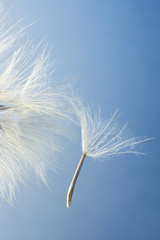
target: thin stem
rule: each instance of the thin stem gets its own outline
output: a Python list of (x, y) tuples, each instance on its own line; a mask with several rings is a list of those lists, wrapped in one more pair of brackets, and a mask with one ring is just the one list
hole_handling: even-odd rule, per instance
[(74, 175), (72, 181), (68, 190), (67, 197), (67, 207), (70, 208), (70, 206), (71, 202), (74, 189), (77, 179), (83, 163), (86, 156), (87, 155), (83, 153), (78, 165)]

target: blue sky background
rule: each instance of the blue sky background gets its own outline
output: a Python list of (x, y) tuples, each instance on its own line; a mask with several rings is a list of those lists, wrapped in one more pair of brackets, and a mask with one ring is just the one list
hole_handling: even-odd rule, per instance
[(129, 123), (129, 127), (136, 136), (143, 136), (156, 137), (156, 139), (143, 145), (142, 149), (146, 154), (145, 156), (127, 155), (101, 161), (97, 161), (87, 158), (80, 174), (73, 197), (73, 201), (70, 209), (66, 209), (66, 195), (68, 188), (81, 154), (81, 141), (79, 137), (65, 144), (60, 160), (63, 165), (63, 171), (59, 170), (57, 174), (50, 174), (51, 186), (49, 190), (42, 184), (37, 185), (31, 184), (28, 188), (22, 187), (13, 208), (1, 201), (0, 210), (0, 239), (5, 240), (62, 240), (66, 239), (75, 240), (99, 240), (144, 240), (160, 240), (160, 159), (159, 154), (160, 142), (160, 106), (160, 31), (159, 27), (160, 19), (160, 1), (152, 0), (78, 0), (26, 0), (5, 0), (6, 10), (14, 3), (11, 14), (14, 21), (23, 18), (24, 25), (37, 21), (34, 25), (27, 30), (29, 35), (37, 42), (45, 36), (49, 45), (52, 49), (52, 60), (56, 62), (56, 71), (53, 77), (60, 80), (67, 79), (80, 74), (76, 81), (76, 87), (81, 95), (88, 101), (100, 106), (102, 110), (102, 118), (106, 118), (118, 108), (124, 113), (122, 119)]

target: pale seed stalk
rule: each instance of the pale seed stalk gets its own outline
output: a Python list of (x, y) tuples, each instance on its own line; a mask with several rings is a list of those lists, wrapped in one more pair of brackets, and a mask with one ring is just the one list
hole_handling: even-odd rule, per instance
[(78, 165), (74, 175), (72, 181), (68, 190), (67, 197), (67, 207), (70, 208), (70, 206), (71, 202), (74, 189), (77, 179), (83, 163), (86, 156), (87, 155), (83, 153)]

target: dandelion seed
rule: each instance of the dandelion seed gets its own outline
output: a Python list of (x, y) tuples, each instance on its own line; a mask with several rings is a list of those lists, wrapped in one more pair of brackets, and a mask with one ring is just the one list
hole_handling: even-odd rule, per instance
[(3, 15), (3, 11), (0, 11), (1, 18), (0, 23), (0, 193), (3, 199), (12, 204), (15, 197), (15, 191), (19, 189), (19, 184), (28, 181), (32, 171), (47, 185), (47, 169), (55, 169), (56, 161), (55, 157), (60, 150), (58, 140), (59, 136), (65, 136), (67, 131), (66, 120), (70, 119), (70, 110), (67, 105), (65, 98), (66, 90), (65, 84), (52, 81), (53, 66), (49, 61), (50, 54), (47, 48), (41, 51), (41, 43), (35, 47), (25, 36), (24, 28), (20, 28), (18, 24), (11, 25), (7, 19), (9, 14)]
[(67, 207), (70, 207), (72, 197), (75, 185), (80, 171), (85, 158), (87, 156), (94, 158), (110, 157), (123, 154), (130, 153), (143, 154), (136, 150), (135, 146), (143, 142), (150, 140), (152, 138), (129, 137), (126, 130), (127, 124), (120, 128), (117, 120), (118, 116), (118, 111), (117, 109), (110, 119), (106, 124), (103, 123), (100, 116), (100, 109), (98, 113), (97, 113), (90, 108), (89, 105), (84, 105), (78, 96), (75, 96), (75, 101), (71, 101), (81, 128), (82, 148), (82, 156), (79, 163), (74, 175), (67, 194)]

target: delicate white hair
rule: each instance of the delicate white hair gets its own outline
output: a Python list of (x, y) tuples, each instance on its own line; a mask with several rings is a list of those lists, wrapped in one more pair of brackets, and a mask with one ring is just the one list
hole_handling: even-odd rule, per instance
[(82, 147), (82, 156), (80, 160), (68, 190), (67, 197), (67, 207), (69, 208), (70, 206), (74, 189), (79, 173), (85, 158), (87, 156), (94, 158), (109, 158), (117, 155), (130, 153), (141, 154), (143, 153), (134, 148), (141, 143), (149, 140), (152, 138), (143, 138), (139, 137), (129, 136), (127, 130), (127, 124), (121, 127), (118, 120), (117, 121), (118, 115), (118, 111), (117, 109), (110, 119), (105, 123), (102, 120), (100, 114), (100, 108), (96, 111), (87, 104), (82, 101), (79, 96), (74, 93), (73, 94), (74, 97), (70, 100), (74, 110), (77, 121), (81, 129)]
[(65, 98), (66, 90), (65, 84), (56, 82), (52, 80), (53, 67), (49, 60), (50, 54), (46, 47), (42, 51), (40, 42), (36, 47), (25, 35), (25, 28), (19, 26), (19, 22), (13, 25), (8, 20), (8, 14), (4, 15), (2, 10), (0, 13), (0, 89), (0, 195), (12, 205), (15, 194), (15, 190), (18, 189), (19, 183), (24, 183), (27, 177), (33, 172), (42, 179), (43, 182), (47, 184), (47, 169), (54, 169), (57, 153), (60, 149), (57, 137), (66, 134), (67, 129), (65, 120), (70, 119), (70, 114), (71, 108), (68, 107), (67, 102)]

